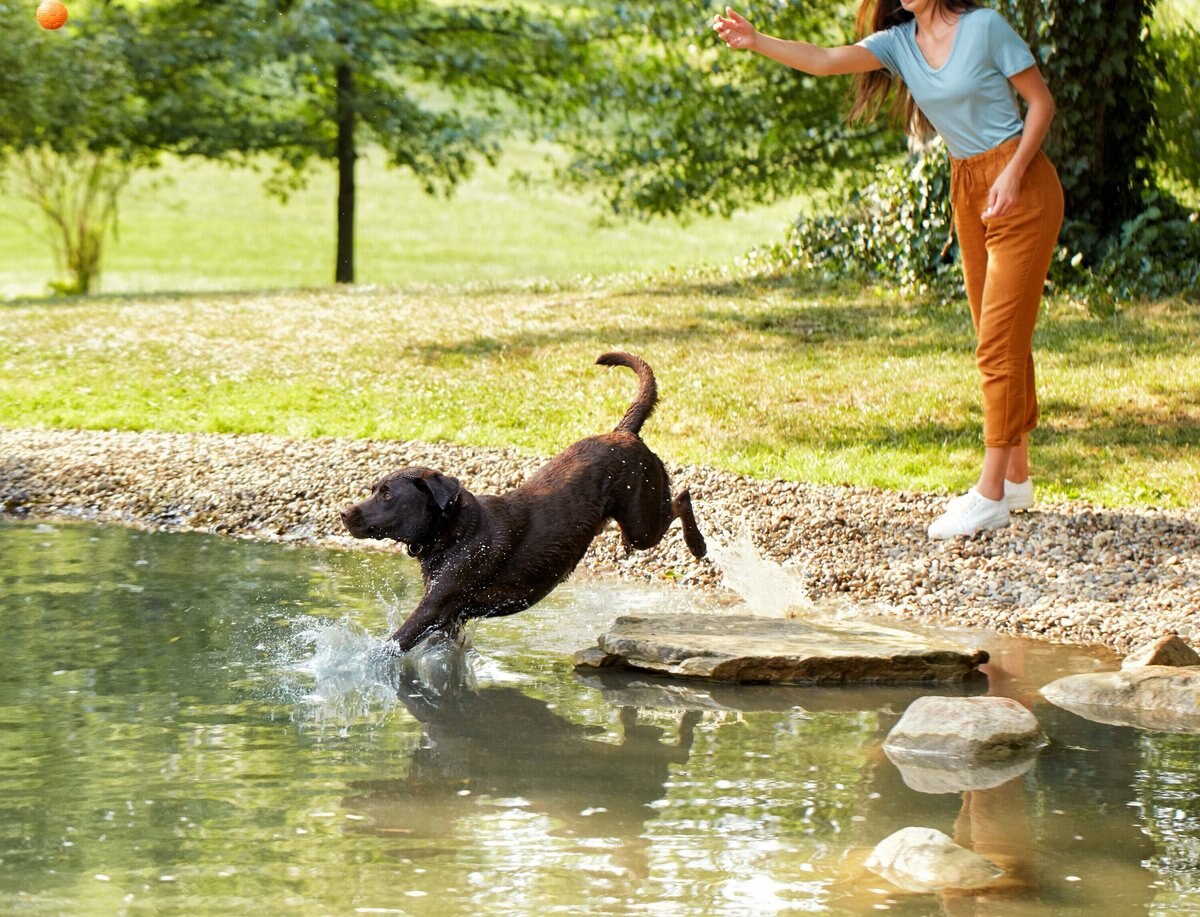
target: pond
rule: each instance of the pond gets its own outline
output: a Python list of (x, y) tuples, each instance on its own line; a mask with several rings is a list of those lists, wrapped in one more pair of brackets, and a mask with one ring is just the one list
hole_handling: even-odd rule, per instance
[[(393, 553), (330, 550), (70, 523), (0, 522), (0, 623), (6, 657), (0, 671), (0, 912), (30, 914), (615, 914), (742, 915), (805, 911), (839, 914), (1127, 914), (1200, 912), (1200, 815), (1195, 807), (1200, 739), (1094, 724), (1044, 703), (1035, 690), (1054, 677), (1114, 663), (1100, 653), (988, 636), (980, 641), (996, 658), (988, 689), (1029, 703), (1052, 740), (1027, 775), (995, 789), (931, 795), (911, 790), (879, 745), (919, 689), (692, 686), (577, 675), (569, 660), (622, 612), (723, 606), (684, 590), (581, 581), (569, 584), (528, 613), (479, 625), (468, 653), (428, 652), (402, 666), (380, 657), (377, 642), (420, 595), (414, 563)], [(909, 824), (935, 828), (1005, 863), (1009, 880), (983, 896), (904, 893), (863, 868), (863, 857), (883, 838)]]

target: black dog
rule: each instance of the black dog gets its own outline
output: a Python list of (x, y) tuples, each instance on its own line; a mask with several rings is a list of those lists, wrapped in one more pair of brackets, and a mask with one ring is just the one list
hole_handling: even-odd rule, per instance
[(389, 639), (406, 652), (433, 631), (456, 633), (467, 619), (508, 615), (524, 610), (542, 599), (572, 572), (609, 518), (618, 522), (626, 549), (649, 549), (660, 542), (674, 518), (681, 519), (685, 542), (697, 559), (706, 555), (706, 543), (696, 524), (687, 489), (671, 498), (669, 478), (662, 462), (637, 435), (658, 401), (653, 370), (639, 357), (623, 353), (604, 353), (596, 363), (629, 367), (637, 373), (640, 383), (637, 397), (613, 432), (578, 441), (546, 464), (523, 485), (506, 494), (473, 496), (455, 479), (426, 468), (409, 467), (385, 476), (373, 487), (371, 498), (341, 511), (342, 521), (353, 537), (391, 539), (403, 543), (420, 563), (426, 590), (417, 608)]

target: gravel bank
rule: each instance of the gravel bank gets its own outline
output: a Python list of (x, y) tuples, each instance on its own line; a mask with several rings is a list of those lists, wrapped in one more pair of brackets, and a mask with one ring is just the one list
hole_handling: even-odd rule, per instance
[[(700, 526), (711, 541), (729, 543), (744, 524), (763, 556), (805, 570), (813, 599), (868, 603), (904, 619), (974, 625), (1057, 641), (1103, 645), (1120, 652), (1171, 631), (1200, 645), (1200, 509), (1172, 512), (1102, 510), (1080, 503), (1054, 503), (1017, 517), (1011, 528), (969, 539), (930, 543), (924, 531), (946, 498), (939, 496), (750, 479), (701, 467), (670, 467), (675, 486), (690, 485)], [(454, 475), (475, 493), (499, 493), (516, 485), (544, 461), (512, 452), (420, 443), (349, 440), (291, 440), (279, 437), (0, 429), (0, 511), (15, 516), (68, 516), (171, 530), (201, 530), (235, 536), (343, 545), (360, 544), (341, 534), (336, 508), (364, 496), (380, 473), (407, 465), (428, 465)], [(693, 561), (676, 526), (658, 549), (625, 556), (613, 529), (597, 539), (577, 575), (601, 575), (671, 582), (682, 588), (718, 588), (721, 574), (710, 561)]]

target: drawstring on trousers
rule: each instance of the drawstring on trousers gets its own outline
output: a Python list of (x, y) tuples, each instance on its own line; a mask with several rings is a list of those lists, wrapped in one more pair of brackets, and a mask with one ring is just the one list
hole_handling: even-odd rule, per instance
[(954, 200), (958, 196), (961, 184), (963, 193), (969, 193), (973, 190), (974, 180), (973, 175), (970, 169), (956, 166), (955, 161), (951, 158), (951, 210), (948, 235), (940, 254), (941, 261), (949, 264), (949, 252), (955, 241), (955, 217)]

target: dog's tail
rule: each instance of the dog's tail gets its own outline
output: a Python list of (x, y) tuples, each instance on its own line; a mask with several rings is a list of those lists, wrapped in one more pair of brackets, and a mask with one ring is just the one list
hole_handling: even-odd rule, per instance
[(622, 352), (608, 352), (600, 356), (595, 362), (600, 365), (628, 367), (637, 373), (640, 382), (638, 394), (615, 429), (637, 435), (645, 421), (652, 413), (658, 400), (656, 380), (651, 367), (638, 356)]

